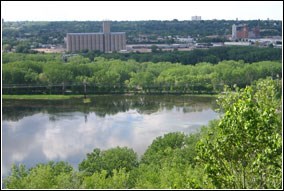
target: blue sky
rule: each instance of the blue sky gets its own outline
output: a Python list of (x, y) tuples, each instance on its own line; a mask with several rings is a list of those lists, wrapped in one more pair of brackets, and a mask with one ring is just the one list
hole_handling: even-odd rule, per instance
[(175, 19), (182, 20), (191, 20), (191, 16), (200, 16), (205, 20), (219, 19), (234, 20), (237, 18), (240, 20), (252, 20), (256, 19), (265, 20), (269, 18), (271, 20), (282, 20), (283, 16), (283, 1), (277, 1), (209, 1), (154, 1), (147, 2), (139, 1), (119, 1), (121, 2), (113, 1), (79, 1), (75, 2), (57, 1), (53, 2), (45, 1), (10, 1), (1, 1), (1, 17), (6, 21), (75, 21), (90, 21), (113, 20), (121, 21), (122, 20), (171, 20)]

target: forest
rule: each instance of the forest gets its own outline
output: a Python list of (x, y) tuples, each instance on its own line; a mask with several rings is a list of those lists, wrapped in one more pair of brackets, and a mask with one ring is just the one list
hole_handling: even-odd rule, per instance
[(80, 55), (71, 56), (65, 59), (59, 54), (32, 54), (10, 53), (3, 53), (2, 59), (3, 61), (2, 70), (3, 94), (83, 94), (85, 85), (88, 94), (105, 93), (185, 93), (198, 94), (205, 93), (209, 94), (222, 92), (224, 84), (232, 87), (235, 84), (241, 87), (252, 84), (256, 80), (270, 76), (274, 79), (282, 79), (282, 64), (277, 58), (276, 61), (260, 61), (249, 63), (242, 60), (224, 60), (214, 64), (207, 62), (200, 62), (193, 65), (184, 65), (179, 63), (163, 62), (163, 61), (155, 63), (151, 62), (138, 62), (132, 59), (125, 61), (116, 59), (100, 57), (95, 57), (91, 62), (90, 59)]
[(133, 149), (125, 147), (117, 147), (106, 150), (96, 148), (83, 159), (76, 169), (66, 162), (61, 161), (38, 164), (28, 169), (21, 164), (11, 166), (11, 173), (3, 181), (4, 187), (10, 189), (91, 189), (100, 188), (117, 189), (121, 188), (128, 189), (134, 188), (139, 189), (153, 188), (216, 189), (282, 189), (282, 110), (281, 105), (282, 93), (280, 81), (267, 78), (253, 82), (250, 86), (243, 88), (235, 86), (231, 88), (226, 86), (223, 93), (218, 96), (219, 111), (221, 115), (219, 120), (211, 121), (208, 126), (202, 128), (197, 134), (187, 134), (176, 132), (166, 134), (155, 139), (142, 156), (138, 156)]

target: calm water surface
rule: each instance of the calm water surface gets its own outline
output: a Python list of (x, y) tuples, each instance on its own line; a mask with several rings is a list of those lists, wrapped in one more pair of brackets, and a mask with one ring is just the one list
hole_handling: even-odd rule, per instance
[(3, 101), (2, 130), (2, 176), (7, 175), (12, 163), (20, 164), (24, 164), (29, 168), (40, 162), (44, 163), (50, 160), (58, 161), (63, 160), (68, 162), (76, 168), (78, 164), (86, 157), (86, 153), (91, 152), (95, 148), (99, 148), (103, 150), (118, 146), (126, 146), (132, 148), (140, 155), (144, 153), (147, 148), (155, 138), (169, 132), (174, 132), (179, 131), (187, 133), (193, 133), (199, 130), (202, 125), (206, 125), (210, 120), (218, 118), (219, 114), (214, 111), (215, 107), (215, 98), (209, 97), (185, 96), (98, 96), (91, 99), (91, 103), (84, 104), (81, 99), (53, 101), (17, 101), (15, 100)]

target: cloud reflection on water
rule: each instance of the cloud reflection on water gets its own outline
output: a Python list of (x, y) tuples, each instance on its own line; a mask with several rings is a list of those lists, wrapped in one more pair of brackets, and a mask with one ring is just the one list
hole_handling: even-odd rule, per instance
[(41, 162), (46, 162), (49, 160), (63, 160), (68, 162), (75, 167), (85, 158), (86, 153), (90, 152), (95, 148), (99, 148), (103, 150), (118, 146), (126, 146), (134, 149), (141, 156), (155, 138), (169, 132), (181, 131), (187, 133), (191, 133), (197, 131), (201, 125), (206, 125), (210, 120), (218, 118), (218, 114), (212, 110), (209, 106), (198, 110), (187, 107), (175, 107), (169, 109), (164, 107), (156, 111), (149, 114), (143, 113), (136, 109), (130, 109), (124, 112), (121, 111), (114, 114), (107, 114), (103, 116), (98, 115), (94, 112), (82, 113), (84, 112), (63, 112), (56, 114), (52, 114), (39, 112), (39, 113), (24, 117), (17, 121), (3, 120), (3, 126), (2, 130), (3, 136), (2, 145), (3, 151), (2, 176), (7, 174), (10, 168), (12, 163), (21, 163), (29, 167)]

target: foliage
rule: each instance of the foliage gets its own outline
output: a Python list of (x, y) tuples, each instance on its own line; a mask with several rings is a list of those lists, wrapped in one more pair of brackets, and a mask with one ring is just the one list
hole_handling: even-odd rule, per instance
[(71, 166), (65, 162), (58, 162), (56, 163), (52, 161), (46, 164), (39, 164), (33, 167), (28, 170), (22, 165), (17, 166), (13, 164), (11, 171), (11, 175), (4, 179), (4, 183), (6, 188), (29, 189), (65, 188), (74, 188), (78, 187), (79, 183), (77, 175), (74, 171), (72, 166)]
[(202, 168), (201, 168), (195, 164), (196, 151), (195, 150), (196, 144), (202, 135), (206, 132), (204, 128), (201, 132), (194, 134), (190, 135), (186, 135), (182, 133), (178, 132), (170, 133), (166, 134), (162, 137), (157, 137), (148, 148), (142, 157), (140, 164), (138, 168), (135, 173), (136, 175), (135, 180), (135, 184), (136, 188), (209, 188), (213, 186), (209, 183), (210, 182), (206, 183), (206, 176)]
[(18, 166), (14, 164), (13, 164), (11, 168), (11, 175), (7, 177), (3, 180), (3, 182), (6, 188), (15, 189), (25, 188), (26, 185), (25, 184), (23, 180), (23, 179), (27, 177), (28, 173), (28, 172), (25, 166), (21, 164)]
[(209, 62), (213, 64), (216, 64), (221, 61), (226, 60), (243, 60), (249, 63), (261, 61), (272, 60), (278, 60), (278, 61), (282, 59), (282, 50), (279, 48), (263, 48), (249, 46), (247, 47), (242, 46), (214, 47), (207, 49), (195, 49), (191, 51), (159, 51), (157, 46), (151, 46), (152, 52), (148, 53), (138, 53), (134, 52), (130, 53), (111, 53), (113, 54), (106, 53), (102, 53), (95, 51), (91, 51), (87, 54), (83, 54), (83, 56), (89, 58), (91, 62), (94, 57), (103, 57), (109, 59), (119, 59), (125, 61), (132, 59), (139, 63), (146, 62), (152, 62), (156, 63), (159, 62), (163, 62), (180, 63), (186, 65), (192, 65), (196, 64), (200, 62)]
[(214, 137), (210, 138), (211, 135), (206, 136), (200, 141), (198, 150), (200, 163), (204, 166), (208, 175), (212, 179), (212, 183), (218, 188), (255, 188), (259, 189), (268, 188), (281, 188), (281, 184), (282, 174), (281, 170), (282, 138), (280, 133), (281, 121), (277, 112), (279, 109), (279, 101), (276, 97), (276, 91), (274, 81), (270, 79), (259, 81), (256, 85), (242, 89), (235, 88), (235, 93), (229, 89), (225, 89), (225, 94), (219, 97), (219, 103), (224, 115), (213, 133)]
[[(269, 61), (255, 62), (250, 64), (243, 61), (235, 61), (231, 60), (227, 61), (222, 61), (217, 64), (213, 64), (206, 62), (197, 63), (195, 66), (190, 65), (174, 64), (167, 62), (162, 62), (156, 63), (148, 62), (138, 63), (133, 60), (124, 61), (120, 60), (108, 59), (101, 57), (96, 57), (92, 62), (81, 56), (75, 56), (71, 58), (66, 62), (61, 59), (57, 54), (50, 55), (32, 54), (3, 53), (3, 59), (2, 74), (3, 84), (9, 87), (3, 89), (3, 94), (62, 94), (66, 90), (75, 94), (82, 94), (84, 90), (84, 84), (86, 84), (88, 93), (120, 93), (131, 92), (154, 93), (217, 93), (222, 91), (224, 85), (228, 85), (232, 87), (235, 84), (241, 87), (252, 84), (256, 80), (270, 76), (274, 79), (278, 78), (282, 78), (282, 66), (280, 62), (274, 61)], [(18, 88), (13, 87), (12, 84), (23, 85)]]
[(126, 172), (124, 168), (122, 169), (115, 170), (117, 169), (112, 170), (112, 176), (107, 176), (108, 172), (105, 170), (100, 171), (102, 172), (96, 172), (92, 174), (94, 175), (84, 177), (83, 183), (82, 184), (82, 188), (92, 189), (96, 188), (105, 189), (117, 189), (128, 188), (128, 182), (127, 184), (129, 177), (129, 173)]
[(180, 148), (184, 147), (185, 143), (185, 135), (182, 133), (177, 132), (175, 133), (170, 133), (163, 136), (165, 137), (157, 137), (148, 148), (145, 152), (141, 160), (142, 163), (146, 163), (147, 164), (151, 163), (158, 164), (162, 161), (162, 159), (166, 158), (170, 155), (172, 155), (174, 150)]
[(126, 172), (130, 171), (131, 170), (136, 167), (137, 167), (138, 163), (137, 154), (131, 149), (124, 147), (117, 147), (105, 151), (101, 151), (97, 148), (93, 150), (93, 152), (87, 154), (87, 158), (82, 161), (79, 165), (79, 170), (84, 172), (89, 175), (104, 170), (106, 171), (108, 176), (112, 174), (113, 170), (118, 170), (124, 168)]
[(163, 162), (159, 165), (151, 164), (149, 165), (141, 164), (137, 170), (137, 176), (135, 182), (135, 188), (150, 189), (178, 189), (184, 188), (191, 189), (209, 188), (213, 186), (203, 184), (206, 177), (204, 174), (203, 169), (196, 167), (194, 167), (180, 163), (168, 162)]

